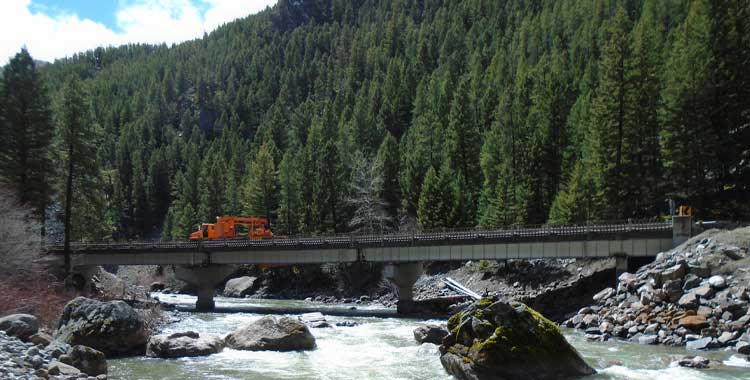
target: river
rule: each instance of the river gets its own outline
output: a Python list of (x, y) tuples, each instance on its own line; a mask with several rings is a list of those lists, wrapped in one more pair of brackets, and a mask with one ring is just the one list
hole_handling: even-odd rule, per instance
[[(220, 380), (311, 379), (393, 379), (413, 380), (424, 379), (449, 379), (439, 361), (437, 346), (429, 344), (419, 346), (414, 340), (412, 331), (420, 324), (445, 322), (437, 320), (428, 321), (413, 319), (328, 315), (328, 322), (355, 321), (359, 326), (312, 329), (318, 346), (314, 351), (285, 353), (240, 351), (229, 349), (208, 357), (165, 360), (141, 357), (108, 360), (110, 380), (177, 380), (212, 379)], [(750, 379), (750, 362), (725, 352), (709, 352), (700, 354), (725, 363), (721, 369), (697, 370), (669, 366), (676, 359), (689, 353), (683, 349), (640, 345), (621, 341), (601, 343), (587, 342), (579, 331), (564, 330), (566, 337), (600, 374), (586, 379), (635, 380), (677, 380)], [(350, 313), (349, 307), (317, 305), (302, 301), (236, 300), (217, 298), (217, 306), (224, 308), (248, 307), (256, 312), (212, 313), (178, 312), (174, 314), (178, 320), (166, 326), (162, 332), (168, 333), (190, 330), (224, 334), (261, 317), (262, 308), (303, 310), (314, 308), (323, 308), (335, 314)], [(194, 302), (194, 298), (183, 296), (160, 296), (165, 300), (179, 304)], [(358, 311), (368, 311), (358, 306)]]

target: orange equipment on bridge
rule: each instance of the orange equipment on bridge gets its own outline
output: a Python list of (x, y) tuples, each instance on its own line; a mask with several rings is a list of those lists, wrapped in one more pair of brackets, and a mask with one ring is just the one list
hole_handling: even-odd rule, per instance
[[(271, 230), (267, 228), (268, 221), (266, 218), (248, 217), (222, 216), (217, 218), (216, 224), (205, 223), (200, 226), (198, 230), (190, 235), (190, 240), (210, 240), (233, 239), (238, 239), (259, 240), (272, 238), (273, 234)], [(238, 232), (238, 226), (245, 227), (247, 231), (246, 235), (243, 230)]]

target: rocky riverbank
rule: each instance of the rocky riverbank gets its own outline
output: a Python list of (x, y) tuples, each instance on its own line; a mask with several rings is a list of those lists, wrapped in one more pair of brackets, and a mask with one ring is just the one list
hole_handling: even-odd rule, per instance
[(747, 251), (750, 240), (750, 228), (740, 228), (730, 231), (709, 230), (689, 240), (673, 250), (659, 254), (655, 262), (640, 268), (636, 273), (625, 273), (620, 276), (616, 286), (602, 290), (593, 297), (593, 304), (583, 308), (573, 317), (564, 322), (566, 326), (584, 329), (591, 340), (607, 340), (613, 338), (627, 339), (644, 344), (659, 344), (685, 347), (696, 350), (726, 348), (744, 355), (750, 354), (750, 307), (750, 256)]

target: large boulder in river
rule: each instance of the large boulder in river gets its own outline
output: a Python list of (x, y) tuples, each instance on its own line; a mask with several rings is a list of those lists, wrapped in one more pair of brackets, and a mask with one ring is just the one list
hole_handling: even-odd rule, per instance
[(440, 346), (441, 362), (448, 373), (460, 380), (482, 380), (486, 379), (499, 380), (511, 380), (518, 379), (541, 380), (566, 379), (595, 374), (595, 370), (588, 365), (579, 354), (565, 339), (556, 325), (526, 305), (519, 303), (508, 303), (490, 298), (485, 298), (470, 305), (467, 309), (452, 316), (448, 323), (449, 334)]
[(228, 335), (225, 340), (227, 346), (239, 350), (262, 351), (286, 351), (309, 350), (315, 348), (315, 339), (305, 324), (296, 319), (286, 317), (276, 318), (272, 316), (266, 316), (254, 322), (238, 329)]
[(167, 335), (159, 335), (151, 337), (147, 346), (146, 355), (153, 357), (169, 358), (188, 357), (205, 356), (220, 352), (224, 347), (224, 342), (222, 337), (213, 334), (199, 333), (189, 331)]
[(424, 325), (416, 328), (413, 332), (414, 337), (417, 342), (421, 344), (424, 343), (430, 343), (438, 345), (442, 343), (443, 338), (449, 334), (447, 328), (443, 326), (433, 325)]
[(23, 340), (28, 340), (32, 335), (36, 334), (39, 328), (38, 320), (35, 316), (27, 314), (13, 314), (0, 318), (0, 330), (5, 331), (8, 335), (16, 337)]
[(227, 281), (223, 293), (223, 295), (227, 297), (244, 297), (252, 293), (257, 277), (244, 276), (237, 278), (231, 279)]
[(108, 356), (115, 356), (136, 353), (142, 353), (145, 349), (148, 338), (148, 332), (143, 320), (133, 308), (123, 301), (117, 301), (103, 302), (82, 297), (77, 297), (66, 305), (60, 320), (56, 338), (61, 341), (73, 345), (83, 345), (101, 351)]
[(86, 346), (76, 345), (66, 354), (60, 356), (59, 361), (74, 367), (87, 374), (90, 376), (96, 376), (104, 374), (107, 374), (107, 364), (105, 355), (102, 352)]

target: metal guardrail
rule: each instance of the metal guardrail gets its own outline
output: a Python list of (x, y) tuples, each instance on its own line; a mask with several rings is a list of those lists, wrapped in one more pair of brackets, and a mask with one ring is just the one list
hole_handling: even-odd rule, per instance
[[(494, 230), (480, 229), (442, 230), (423, 232), (399, 232), (388, 234), (343, 234), (320, 236), (304, 236), (276, 237), (264, 240), (239, 240), (183, 241), (72, 243), (71, 250), (75, 252), (95, 253), (100, 252), (145, 252), (245, 250), (283, 250), (329, 248), (363, 248), (385, 246), (436, 245), (445, 244), (476, 243), (488, 243), (524, 240), (529, 241), (555, 239), (572, 239), (589, 240), (593, 237), (605, 235), (615, 235), (636, 233), (649, 234), (665, 234), (672, 231), (672, 222), (650, 222), (646, 222), (559, 226), (538, 226), (516, 227)], [(61, 244), (45, 247), (49, 253), (61, 253), (65, 250)]]

